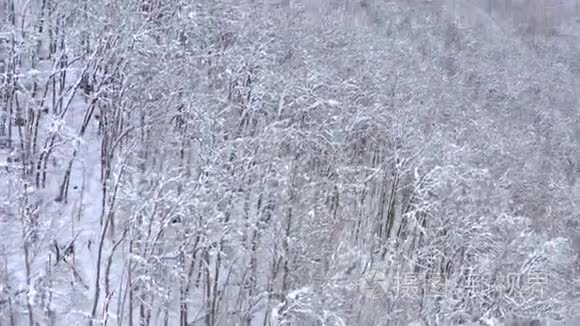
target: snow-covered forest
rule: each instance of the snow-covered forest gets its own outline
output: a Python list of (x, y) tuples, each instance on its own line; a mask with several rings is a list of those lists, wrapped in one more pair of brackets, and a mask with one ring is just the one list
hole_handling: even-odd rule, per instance
[(0, 0), (0, 326), (124, 326), (275, 326), (580, 325), (580, 1), (567, 0)]

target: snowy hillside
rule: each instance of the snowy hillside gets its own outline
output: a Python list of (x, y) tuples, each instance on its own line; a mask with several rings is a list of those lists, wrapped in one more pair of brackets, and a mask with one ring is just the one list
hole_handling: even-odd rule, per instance
[(0, 0), (0, 326), (117, 325), (143, 326), (420, 325), (580, 325), (580, 27), (580, 5), (573, 1), (469, 0), (395, 1), (259, 0)]

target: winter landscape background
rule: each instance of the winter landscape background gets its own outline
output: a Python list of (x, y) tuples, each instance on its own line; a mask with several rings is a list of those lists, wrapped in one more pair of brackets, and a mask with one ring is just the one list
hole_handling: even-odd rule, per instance
[(123, 0), (0, 0), (0, 325), (260, 326), (425, 325), (580, 325), (580, 164), (580, 2), (573, 0)]

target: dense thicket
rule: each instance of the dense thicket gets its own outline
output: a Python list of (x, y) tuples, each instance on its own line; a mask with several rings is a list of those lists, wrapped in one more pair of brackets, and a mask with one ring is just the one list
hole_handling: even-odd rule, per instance
[[(108, 0), (0, 0), (0, 325), (410, 325), (553, 321), (574, 325), (575, 272), (580, 246), (578, 199), (580, 26), (574, 1), (410, 1)], [(369, 296), (361, 276), (384, 275), (379, 295)], [(433, 286), (446, 289), (433, 296)]]

